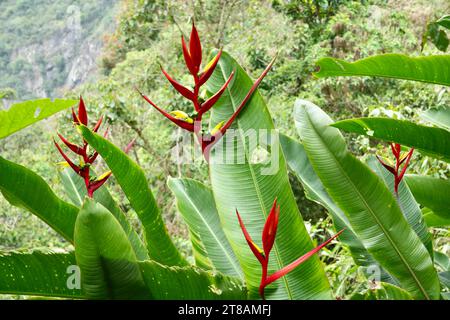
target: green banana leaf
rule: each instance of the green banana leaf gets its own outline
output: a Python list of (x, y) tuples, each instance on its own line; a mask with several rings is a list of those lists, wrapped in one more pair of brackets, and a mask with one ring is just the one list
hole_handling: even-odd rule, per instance
[(75, 257), (73, 253), (59, 253), (34, 251), (32, 252), (18, 252), (0, 253), (0, 294), (26, 295), (54, 297), (76, 298), (75, 299), (84, 297), (80, 289), (78, 281), (79, 272), (76, 266)]
[(450, 218), (444, 218), (441, 216), (436, 214), (430, 209), (425, 207), (421, 210), (425, 221), (429, 228), (430, 227), (445, 227), (450, 226)]
[[(407, 184), (403, 180), (399, 183), (397, 202), (404, 216), (412, 228), (419, 237), (431, 256), (433, 253), (432, 235), (428, 232), (428, 227), (424, 219), (420, 208), (409, 188)], [(394, 176), (385, 168), (381, 164), (373, 155), (368, 160), (368, 165), (386, 184), (393, 195), (395, 196), (394, 187)]]
[(106, 208), (92, 199), (86, 198), (76, 220), (74, 239), (76, 260), (81, 272), (81, 286), (87, 298), (94, 299), (149, 299), (151, 296), (146, 286), (139, 268), (137, 258), (125, 233), (117, 220)]
[(406, 291), (394, 285), (387, 283), (381, 282), (377, 284), (378, 288), (374, 289), (370, 289), (363, 293), (358, 293), (352, 296), (350, 300), (413, 300), (412, 296)]
[(120, 149), (104, 138), (94, 133), (85, 126), (80, 126), (79, 129), (83, 136), (96, 151), (100, 154), (111, 170), (136, 213), (141, 221), (144, 232), (145, 239), (149, 255), (151, 259), (166, 265), (185, 265), (187, 263), (176, 248), (168, 234), (155, 200), (151, 191), (144, 173), (140, 167)]
[(422, 57), (409, 57), (405, 55), (397, 54), (383, 54), (370, 57), (351, 63), (338, 59), (330, 58), (324, 58), (319, 60), (317, 64), (321, 69), (313, 75), (320, 78), (335, 76), (367, 76), (393, 78), (410, 80), (450, 86), (450, 55), (441, 55)]
[(385, 118), (358, 118), (339, 121), (331, 125), (345, 131), (368, 136), (374, 138), (397, 143), (418, 149), (425, 154), (449, 162), (450, 160), (450, 131), (439, 128), (423, 126), (408, 121)]
[(313, 167), (332, 199), (345, 213), (354, 231), (367, 249), (383, 268), (396, 278), (404, 289), (411, 293), (414, 298), (421, 299), (439, 299), (439, 280), (431, 258), (422, 242), (406, 221), (394, 197), (382, 180), (365, 165), (348, 152), (344, 138), (337, 129), (330, 126), (333, 122), (321, 109), (310, 102), (299, 100), (296, 104), (294, 112), (295, 122), (304, 146)]
[(193, 266), (187, 267), (171, 266), (173, 267), (164, 266), (156, 262), (151, 261), (139, 262), (140, 268), (147, 286), (151, 290), (152, 298), (158, 300), (243, 300), (247, 299), (247, 292), (245, 287), (240, 279), (225, 276), (219, 273), (208, 272), (199, 268)]
[(444, 272), (440, 272), (439, 275), (440, 280), (443, 288), (448, 289), (450, 289), (450, 271), (446, 271)]
[(8, 110), (0, 110), (0, 139), (4, 138), (26, 127), (31, 125), (56, 113), (75, 105), (78, 100), (68, 100), (56, 99), (53, 101), (47, 98), (45, 99), (40, 99), (13, 104)]
[[(210, 157), (210, 173), (212, 188), (220, 219), (226, 235), (240, 262), (250, 294), (250, 298), (257, 298), (261, 275), (261, 266), (249, 248), (241, 231), (236, 214), (237, 209), (254, 241), (261, 246), (261, 236), (264, 224), (276, 197), (281, 208), (277, 236), (269, 262), (269, 274), (282, 268), (313, 248), (313, 244), (307, 232), (296, 204), (289, 182), (285, 159), (277, 141), (278, 134), (274, 129), (274, 125), (267, 107), (257, 89), (231, 127), (234, 131), (229, 130), (222, 140), (217, 144)], [(330, 299), (331, 295), (329, 284), (318, 257), (314, 256), (284, 277), (266, 288), (266, 299)], [(230, 55), (224, 52), (216, 69), (207, 84), (209, 93), (216, 93), (234, 69), (235, 73), (233, 79), (213, 109), (211, 117), (210, 127), (214, 127), (231, 116), (252, 86), (253, 81)], [(233, 132), (238, 143), (232, 144), (232, 149), (225, 153), (226, 157), (237, 156), (234, 162), (221, 161), (220, 149), (225, 138), (228, 142), (233, 140)], [(246, 134), (259, 134), (259, 146), (249, 147), (250, 143), (243, 143)], [(270, 149), (266, 156), (272, 160), (264, 161), (264, 157), (259, 158), (258, 154), (264, 154), (263, 149)], [(266, 148), (265, 142), (270, 139), (273, 143), (272, 147)], [(267, 133), (267, 139), (263, 136)]]
[(432, 108), (420, 114), (420, 117), (424, 120), (429, 122), (437, 126), (447, 130), (450, 131), (450, 106), (442, 106), (438, 108)]
[(442, 252), (434, 251), (434, 259), (436, 264), (444, 271), (450, 271), (450, 257)]
[[(301, 143), (280, 133), (280, 142), (289, 167), (295, 174), (304, 187), (305, 193), (308, 199), (318, 203), (327, 209), (333, 219), (334, 226), (336, 231), (346, 229), (339, 238), (348, 248), (354, 260), (357, 265), (367, 267), (376, 265), (377, 263), (358, 238), (354, 232), (347, 218), (342, 210), (336, 205), (328, 194), (319, 178), (312, 167), (305, 150)], [(397, 284), (399, 282), (395, 279), (384, 270), (381, 270), (381, 281)]]
[(179, 179), (169, 178), (168, 185), (174, 194), (177, 200), (177, 207), (187, 225), (188, 225), (190, 233), (197, 265), (205, 269), (214, 269), (226, 275), (242, 278), (243, 274), (240, 265), (223, 231), (216, 207), (211, 189), (199, 182), (191, 179)]
[(450, 219), (450, 180), (439, 179), (428, 176), (412, 175), (407, 175), (405, 179), (415, 198), (421, 205), (430, 209), (437, 215), (445, 219)]
[(53, 192), (46, 182), (38, 175), (29, 169), (0, 157), (0, 191), (8, 202), (17, 207), (23, 208), (29, 211), (45, 222), (68, 241), (73, 243), (73, 235), (75, 222), (78, 212), (78, 208), (58, 198)]
[[(145, 246), (137, 234), (129, 223), (125, 215), (119, 207), (105, 186), (103, 186), (94, 193), (94, 199), (108, 209), (120, 223), (134, 249), (138, 259), (142, 261), (149, 259), (148, 252)], [(73, 204), (78, 207), (81, 207), (84, 199), (87, 195), (85, 184), (83, 179), (79, 176), (70, 168), (64, 168), (59, 171), (59, 176), (68, 196)]]
[(280, 134), (280, 142), (289, 167), (295, 174), (304, 187), (307, 198), (320, 204), (326, 208), (332, 217), (336, 231), (346, 228), (346, 230), (339, 238), (344, 244), (348, 246), (353, 258), (358, 265), (369, 265), (373, 263), (373, 259), (362, 243), (355, 234), (347, 218), (342, 210), (335, 204), (326, 191), (322, 183), (312, 167), (302, 144), (287, 136)]

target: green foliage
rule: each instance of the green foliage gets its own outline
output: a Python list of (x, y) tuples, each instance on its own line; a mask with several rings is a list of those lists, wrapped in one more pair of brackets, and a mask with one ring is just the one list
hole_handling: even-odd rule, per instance
[(422, 119), (446, 130), (450, 131), (450, 107), (446, 106), (442, 106), (437, 108), (432, 108), (422, 113), (421, 116)]
[[(210, 232), (198, 231), (196, 238), (193, 231), (206, 227), (198, 219), (204, 213), (205, 220), (226, 244), (230, 237), (240, 242), (232, 247), (252, 265), (243, 271), (247, 273), (260, 269), (254, 257), (250, 255), (240, 230), (236, 229), (235, 200), (230, 201), (226, 193), (235, 196), (239, 208), (244, 207), (245, 221), (258, 244), (263, 223), (263, 211), (269, 208), (272, 200), (242, 200), (240, 181), (229, 180), (232, 187), (221, 190), (218, 182), (209, 189), (207, 166), (203, 163), (176, 164), (170, 152), (174, 142), (173, 128), (160, 120), (159, 114), (149, 110), (133, 88), (137, 86), (159, 104), (171, 110), (186, 110), (187, 105), (179, 98), (174, 99), (173, 91), (159, 74), (159, 62), (171, 72), (184, 71), (183, 59), (178, 49), (181, 33), (186, 33), (194, 16), (201, 33), (204, 50), (224, 46), (246, 69), (247, 74), (256, 76), (278, 50), (279, 57), (273, 69), (261, 85), (259, 90), (267, 97), (268, 107), (262, 104), (263, 115), (243, 114), (239, 127), (250, 127), (251, 122), (270, 124), (268, 112), (269, 107), (275, 126), (285, 133), (295, 135), (292, 105), (297, 97), (306, 98), (321, 105), (337, 119), (353, 116), (381, 116), (418, 121), (419, 117), (447, 130), (446, 107), (450, 102), (446, 89), (403, 81), (370, 78), (316, 79), (311, 76), (317, 58), (328, 55), (338, 59), (355, 60), (379, 53), (392, 52), (415, 54), (420, 51), (421, 20), (426, 21), (427, 16), (445, 9), (445, 1), (436, 1), (431, 4), (373, 1), (369, 3), (357, 1), (213, 1), (187, 3), (182, 1), (126, 0), (118, 22), (117, 32), (107, 38), (105, 54), (101, 57), (107, 76), (67, 94), (76, 98), (81, 92), (90, 102), (88, 109), (97, 116), (104, 114), (111, 129), (110, 141), (115, 145), (124, 146), (133, 138), (138, 138), (128, 158), (98, 138), (103, 155), (117, 176), (98, 192), (94, 198), (108, 210), (94, 218), (114, 217), (119, 221), (105, 226), (114, 230), (106, 235), (120, 235), (125, 254), (133, 249), (145, 288), (135, 271), (129, 273), (133, 281), (121, 283), (133, 294), (142, 290), (143, 296), (158, 299), (242, 299), (248, 296), (242, 281), (206, 269), (216, 269), (227, 274), (225, 262), (210, 252), (217, 244)], [(304, 222), (312, 239), (324, 239), (344, 225), (348, 227), (336, 245), (323, 251), (320, 256), (335, 296), (346, 299), (356, 292), (378, 299), (410, 297), (400, 288), (381, 283), (374, 289), (366, 269), (355, 264), (373, 264), (375, 255), (369, 254), (351, 223), (314, 168), (303, 145), (281, 135), (284, 155), (280, 159), (283, 176), (283, 190), (268, 190), (279, 184), (256, 174), (254, 186), (261, 186), (262, 194), (287, 193), (282, 200), (290, 205), (280, 213), (295, 216), (294, 227), (285, 227), (275, 242), (282, 247), (293, 242), (282, 235), (287, 230), (308, 240), (304, 250), (292, 249), (290, 254), (280, 265), (273, 254), (271, 262), (282, 266), (295, 259), (311, 245), (295, 204), (299, 205), (303, 216), (313, 217), (314, 224)], [(55, 153), (50, 142), (53, 130), (65, 131), (70, 114), (63, 117), (45, 122), (3, 139), (0, 148), (2, 157), (25, 165), (43, 178), (34, 180), (38, 186), (44, 179), (52, 191), (47, 194), (69, 200), (78, 208), (84, 197), (79, 181), (63, 173), (60, 179), (53, 165)], [(0, 249), (43, 246), (72, 249), (70, 245), (38, 219), (0, 199)], [(186, 261), (193, 261), (191, 249), (200, 268), (189, 266), (167, 266), (148, 259), (147, 247), (159, 247), (147, 232), (152, 224), (149, 218), (145, 228), (136, 217), (155, 216), (156, 234), (167, 240), (169, 233), (175, 245), (186, 255)], [(449, 221), (423, 206), (423, 216), (433, 235), (434, 249), (447, 254)], [(448, 164), (417, 154), (408, 172), (425, 173), (445, 179), (450, 171)], [(19, 84), (35, 72), (27, 59), (20, 57), (8, 66), (8, 74), (1, 74), (0, 82)], [(90, 33), (99, 21), (95, 16), (109, 15), (110, 7), (96, 3), (85, 3), (80, 12), (92, 12), (82, 18), (83, 32)], [(376, 152), (383, 155), (387, 150), (364, 136), (350, 136), (348, 147), (358, 155)], [(44, 85), (47, 91), (63, 82), (62, 76), (69, 66), (63, 55), (54, 53), (53, 72)], [(35, 282), (38, 295), (65, 296), (62, 279), (53, 279), (46, 288)], [(415, 232), (423, 226), (417, 219), (417, 204), (409, 197), (406, 211), (401, 210)], [(116, 275), (124, 270), (136, 270), (133, 258), (131, 265), (125, 262), (98, 272)], [(283, 278), (267, 289), (269, 299), (283, 296)], [(38, 18), (23, 24), (33, 31), (43, 15), (41, 11), (57, 5), (46, 3), (37, 9)], [(226, 99), (211, 121), (213, 125), (227, 116), (230, 109)], [(327, 281), (321, 274), (319, 288), (310, 287), (307, 291), (316, 293), (295, 295), (302, 298), (317, 297)], [(298, 279), (309, 285), (311, 276), (305, 267), (300, 275), (289, 274), (289, 285)], [(286, 163), (303, 185), (289, 190)], [(194, 178), (199, 182), (184, 178), (170, 183), (177, 194), (177, 207), (166, 182), (166, 176)], [(3, 32), (0, 36), (0, 62), (9, 59), (8, 50)], [(0, 6), (20, 7), (17, 13), (28, 12), (29, 3), (4, 1)], [(116, 295), (117, 281), (107, 280), (109, 288), (101, 296)], [(45, 71), (47, 56), (36, 57), (36, 67), (40, 73)], [(45, 36), (58, 28), (48, 18), (48, 26), (39, 27)], [(446, 277), (435, 253), (435, 263), (442, 285)], [(398, 284), (385, 270), (381, 269), (382, 281)], [(125, 182), (129, 167), (138, 177), (129, 183)], [(256, 297), (254, 288), (259, 280), (256, 272), (250, 297)], [(86, 242), (106, 248), (105, 242), (91, 240)], [(428, 45), (423, 52), (434, 54), (437, 50)], [(327, 210), (334, 220), (334, 227), (329, 218), (322, 220)], [(131, 197), (143, 191), (140, 203)], [(258, 171), (263, 164), (252, 164), (248, 167)], [(11, 283), (6, 272), (0, 283)], [(321, 209), (306, 198), (319, 202), (326, 210)], [(384, 179), (385, 191), (390, 187), (390, 179)], [(52, 261), (54, 268), (63, 270), (61, 264)], [(54, 258), (41, 258), (43, 267), (49, 261)], [(20, 263), (15, 266), (18, 274), (23, 274)], [(176, 251), (172, 243), (166, 242), (172, 253)], [(10, 26), (23, 23), (9, 19)], [(0, 9), (0, 16), (13, 14)], [(180, 76), (179, 80), (188, 85), (187, 78)], [(221, 225), (229, 225), (224, 235)], [(62, 21), (64, 10), (56, 17)], [(118, 170), (124, 162), (127, 170)], [(142, 211), (148, 201), (150, 209)], [(256, 206), (247, 210), (248, 202)], [(422, 113), (431, 106), (438, 108)], [(217, 76), (216, 86), (223, 81)], [(75, 221), (76, 213), (67, 222)], [(71, 52), (80, 48), (75, 44)], [(163, 220), (169, 229), (166, 233)], [(19, 40), (16, 46), (24, 46)], [(425, 264), (429, 272), (429, 260)], [(8, 291), (17, 294), (22, 291)]]
[(416, 148), (423, 153), (449, 162), (450, 160), (450, 131), (442, 129), (420, 125), (408, 121), (385, 118), (371, 117), (373, 118), (360, 118), (337, 121), (333, 126), (342, 130), (368, 136), (390, 142), (393, 142)]
[(77, 299), (84, 297), (78, 287), (79, 285), (78, 278), (79, 274), (76, 265), (75, 257), (73, 253), (59, 253), (36, 251), (31, 252), (12, 252), (0, 254), (0, 271), (2, 275), (0, 278), (0, 293), (7, 294), (26, 295), (73, 298)]
[[(232, 164), (227, 163), (223, 153), (218, 151), (226, 144), (221, 140), (211, 152), (210, 173), (212, 189), (224, 231), (241, 264), (251, 297), (257, 296), (261, 273), (258, 262), (246, 244), (244, 236), (239, 231), (239, 224), (236, 215), (237, 208), (250, 235), (258, 244), (269, 211), (276, 197), (281, 208), (277, 239), (274, 246), (273, 255), (268, 267), (271, 272), (282, 268), (313, 248), (312, 242), (307, 232), (298, 209), (289, 183), (284, 156), (280, 147), (275, 143), (277, 149), (269, 150), (268, 158), (257, 161), (253, 160), (255, 151), (268, 148), (262, 142), (248, 143), (243, 134), (250, 130), (257, 131), (263, 129), (270, 130), (275, 128), (266, 105), (260, 93), (256, 91), (232, 127), (238, 129), (236, 136), (226, 135), (223, 139), (235, 139), (236, 143), (227, 142), (233, 147), (226, 151), (239, 159), (231, 159)], [(272, 299), (329, 299), (331, 295), (328, 282), (317, 257), (312, 257), (283, 278), (266, 288), (266, 297)], [(239, 105), (252, 85), (252, 80), (232, 57), (224, 52), (216, 69), (207, 84), (209, 92), (217, 92), (234, 69), (235, 76), (225, 92), (214, 107), (211, 118), (210, 127), (214, 127), (218, 123), (229, 118)], [(269, 132), (268, 140), (278, 138)], [(274, 168), (268, 167), (277, 164)]]
[(8, 202), (15, 206), (27, 209), (48, 224), (66, 239), (71, 242), (73, 241), (73, 230), (77, 213), (77, 208), (63, 201), (56, 196), (47, 184), (39, 175), (24, 167), (4, 159), (0, 157), (0, 191)]
[(48, 117), (60, 111), (73, 106), (78, 102), (75, 100), (66, 100), (56, 99), (52, 101), (49, 99), (40, 99), (38, 100), (28, 101), (14, 104), (7, 110), (0, 110), (0, 122), (2, 125), (0, 128), (0, 139), (4, 138), (32, 124)]
[(422, 37), (422, 49), (428, 41), (431, 41), (436, 47), (439, 51), (445, 52), (448, 47), (450, 42), (447, 35), (446, 30), (450, 30), (450, 15), (446, 15), (435, 21), (428, 23), (425, 31)]
[(81, 282), (84, 294), (91, 299), (142, 299), (150, 297), (139, 268), (134, 251), (125, 233), (119, 223), (107, 209), (93, 200), (86, 198), (76, 220), (74, 239), (76, 260), (81, 272)]
[(352, 300), (413, 300), (410, 294), (406, 291), (398, 287), (388, 283), (381, 282), (377, 288), (370, 289), (363, 293), (358, 293), (351, 297)]
[[(119, 207), (106, 187), (98, 189), (94, 194), (94, 199), (100, 204), (110, 211), (119, 222), (127, 236), (134, 250), (136, 255), (139, 260), (145, 260), (149, 259), (148, 252), (144, 244), (140, 239), (138, 235), (129, 222), (123, 211)], [(87, 195), (85, 184), (82, 178), (69, 168), (63, 168), (60, 172), (61, 182), (65, 189), (68, 198), (70, 198), (72, 203), (79, 208), (82, 206), (83, 202)]]
[(237, 279), (225, 276), (219, 273), (208, 272), (195, 267), (164, 266), (152, 261), (139, 262), (140, 268), (147, 286), (152, 292), (153, 299), (188, 300), (245, 300), (247, 297), (247, 292), (245, 287), (241, 281)]
[(238, 261), (222, 229), (212, 191), (200, 182), (188, 179), (177, 179), (169, 178), (168, 184), (177, 199), (177, 207), (183, 218), (189, 227), (191, 241), (193, 245), (195, 261), (198, 266), (208, 270), (217, 270), (223, 274), (238, 277), (242, 277), (242, 271)]
[(147, 247), (150, 257), (156, 261), (169, 265), (182, 265), (186, 263), (174, 245), (167, 233), (166, 228), (163, 222), (158, 208), (144, 174), (137, 164), (131, 159), (121, 150), (104, 138), (92, 132), (85, 125), (78, 128), (83, 136), (89, 143), (103, 158), (113, 173), (126, 196), (135, 210), (142, 224)]
[(416, 200), (424, 207), (431, 209), (433, 213), (443, 218), (450, 219), (450, 200), (449, 196), (450, 192), (450, 181), (448, 180), (439, 179), (427, 176), (410, 175), (405, 178), (407, 183)]
[(416, 298), (423, 299), (437, 299), (439, 295), (439, 282), (430, 256), (425, 247), (406, 221), (395, 199), (382, 180), (367, 167), (347, 151), (345, 141), (337, 129), (329, 126), (333, 121), (319, 108), (313, 104), (299, 101), (294, 112), (298, 130), (309, 158), (316, 172), (332, 198), (344, 211), (354, 230), (367, 249), (382, 266), (401, 283), (402, 287), (409, 292)]
[(417, 57), (413, 58), (405, 55), (391, 54), (384, 54), (367, 58), (351, 63), (331, 58), (326, 58), (320, 59), (317, 63), (320, 68), (314, 75), (318, 77), (345, 76), (372, 76), (412, 80), (444, 85), (450, 86), (450, 55), (446, 55), (422, 57)]

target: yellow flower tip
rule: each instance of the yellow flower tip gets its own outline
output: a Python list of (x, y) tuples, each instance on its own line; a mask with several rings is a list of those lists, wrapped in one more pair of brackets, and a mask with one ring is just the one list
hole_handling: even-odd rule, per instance
[(215, 135), (220, 130), (224, 124), (225, 121), (223, 121), (219, 122), (213, 129), (212, 128), (211, 135)]
[(102, 174), (102, 175), (97, 178), (98, 182), (99, 181), (103, 179), (107, 176), (111, 174), (111, 171), (106, 171), (106, 172)]
[(65, 161), (61, 161), (63, 162), (57, 162), (56, 165), (59, 166), (63, 168), (70, 167), (69, 163)]
[(215, 60), (217, 56), (216, 56), (212, 58), (204, 68), (202, 72), (202, 73), (206, 73), (211, 67), (213, 65), (214, 61)]
[(264, 255), (264, 251), (257, 245), (255, 244), (257, 243), (252, 242), (253, 246), (257, 249), (260, 254)]
[(175, 110), (177, 111), (173, 111), (169, 113), (177, 119), (182, 120), (188, 123), (192, 123), (194, 122), (192, 118), (189, 117), (189, 115), (182, 111), (179, 110)]

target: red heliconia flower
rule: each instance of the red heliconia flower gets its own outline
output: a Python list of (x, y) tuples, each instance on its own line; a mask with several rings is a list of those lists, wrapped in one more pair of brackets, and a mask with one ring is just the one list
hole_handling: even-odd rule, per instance
[[(401, 153), (401, 145), (397, 143), (391, 143), (391, 151), (395, 158), (395, 164), (393, 167), (385, 162), (377, 155), (377, 158), (382, 165), (390, 172), (394, 175), (394, 190), (396, 195), (398, 196), (398, 187), (403, 178), (405, 173), (407, 169), (413, 153), (415, 148), (411, 148), (408, 153), (402, 156)], [(403, 167), (401, 167), (402, 165), (403, 163)]]
[[(94, 192), (102, 186), (108, 179), (111, 175), (111, 171), (108, 171), (99, 177), (92, 177), (90, 174), (90, 168), (98, 157), (98, 153), (95, 151), (90, 155), (87, 141), (83, 140), (83, 145), (81, 146), (74, 144), (70, 142), (60, 134), (57, 134), (63, 143), (74, 153), (80, 157), (80, 163), (77, 165), (65, 154), (59, 144), (54, 140), (53, 140), (56, 147), (66, 162), (77, 174), (83, 178), (87, 191), (88, 196), (92, 198)], [(88, 118), (84, 101), (80, 95), (80, 98), (77, 115), (72, 108), (72, 116), (75, 125), (88, 125)], [(102, 115), (93, 128), (94, 133), (98, 131), (103, 121), (103, 117)], [(134, 140), (126, 147), (126, 153), (133, 146)], [(108, 133), (108, 129), (105, 130), (104, 137), (106, 137)]]
[(207, 161), (209, 157), (209, 151), (215, 143), (217, 143), (239, 114), (272, 66), (276, 58), (274, 58), (255, 82), (232, 116), (228, 120), (221, 123), (223, 125), (208, 134), (202, 134), (202, 116), (211, 109), (219, 99), (230, 83), (234, 76), (234, 72), (231, 73), (227, 80), (219, 91), (214, 94), (207, 101), (202, 101), (199, 95), (201, 88), (211, 76), (215, 69), (221, 57), (222, 50), (207, 64), (203, 71), (200, 71), (202, 60), (202, 48), (197, 29), (193, 23), (188, 45), (182, 35), (181, 40), (183, 56), (188, 70), (194, 79), (194, 87), (192, 90), (184, 86), (173, 78), (161, 67), (161, 71), (171, 84), (182, 96), (191, 101), (194, 107), (194, 112), (189, 115), (181, 111), (166, 112), (138, 90), (142, 97), (159, 112), (178, 126), (195, 134), (202, 148), (202, 151)]
[(341, 234), (345, 230), (342, 230), (317, 247), (302, 256), (288, 265), (277, 271), (271, 275), (268, 275), (268, 270), (269, 256), (274, 244), (278, 225), (280, 207), (277, 204), (277, 199), (275, 199), (271, 210), (267, 218), (262, 234), (262, 243), (263, 249), (257, 246), (247, 231), (238, 211), (236, 210), (237, 217), (245, 238), (251, 250), (262, 266), (262, 275), (259, 290), (260, 296), (265, 300), (265, 287), (275, 281), (284, 276), (300, 265)]

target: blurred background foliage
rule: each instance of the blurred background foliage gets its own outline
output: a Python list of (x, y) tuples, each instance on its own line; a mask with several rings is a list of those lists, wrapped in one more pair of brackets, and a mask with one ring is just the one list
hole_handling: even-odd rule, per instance
[[(75, 98), (82, 94), (86, 102), (91, 119), (96, 119), (104, 113), (111, 133), (110, 139), (119, 146), (125, 146), (132, 138), (138, 138), (130, 154), (145, 171), (162, 211), (169, 230), (182, 250), (189, 255), (190, 249), (186, 228), (176, 210), (173, 196), (167, 188), (166, 180), (169, 175), (195, 178), (207, 183), (207, 168), (204, 163), (176, 165), (170, 151), (174, 146), (176, 129), (145, 103), (134, 88), (138, 88), (159, 105), (170, 110), (189, 110), (189, 106), (177, 95), (160, 72), (160, 64), (178, 80), (188, 85), (190, 80), (184, 66), (180, 43), (180, 34), (188, 35), (191, 22), (195, 19), (206, 52), (221, 47), (230, 52), (253, 77), (257, 76), (278, 51), (279, 56), (275, 65), (260, 87), (270, 109), (276, 125), (281, 132), (297, 138), (292, 115), (294, 99), (301, 98), (309, 100), (320, 106), (337, 120), (357, 116), (381, 116), (419, 120), (418, 115), (424, 109), (450, 104), (448, 90), (441, 87), (403, 81), (365, 78), (343, 78), (317, 79), (312, 76), (316, 62), (320, 57), (331, 56), (348, 60), (354, 60), (381, 53), (402, 53), (413, 55), (442, 53), (429, 42), (421, 49), (421, 40), (429, 22), (450, 11), (449, 0), (350, 1), (346, 0), (201, 0), (197, 1), (123, 0), (119, 3), (115, 32), (104, 35), (103, 53), (97, 59), (101, 73), (97, 78), (65, 93), (66, 97)], [(69, 136), (73, 132), (69, 111), (63, 113), (3, 140), (0, 149), (2, 156), (31, 168), (44, 177), (61, 197), (66, 198), (59, 183), (56, 164), (60, 159), (50, 140), (57, 130)], [(42, 223), (24, 211), (12, 208), (4, 199), (0, 199), (0, 250), (43, 247), (67, 248), (67, 244)], [(327, 270), (337, 296), (345, 298), (355, 290), (360, 275), (345, 248), (338, 246), (327, 250), (321, 257), (329, 263)], [(323, 208), (305, 198), (301, 185), (292, 177), (292, 183), (300, 209), (315, 239), (320, 242), (332, 226)], [(445, 178), (449, 177), (449, 165), (415, 153), (410, 171)], [(387, 154), (387, 146), (365, 138), (347, 135), (352, 150), (362, 158), (374, 153)], [(437, 251), (449, 252), (449, 230), (434, 230)], [(114, 196), (132, 218), (134, 214), (112, 178), (107, 184)], [(9, 87), (21, 97), (21, 89), (5, 78), (17, 76), (10, 68), (0, 75), (0, 86)], [(104, 8), (91, 1), (91, 14), (102, 15)], [(9, 43), (0, 38), (0, 46)], [(65, 7), (65, 3), (59, 2), (58, 6)]]

